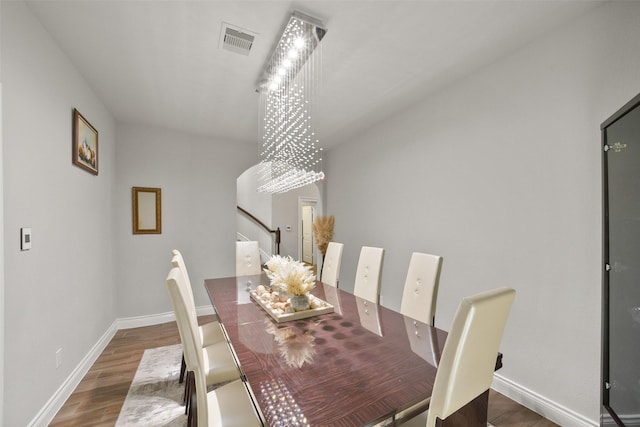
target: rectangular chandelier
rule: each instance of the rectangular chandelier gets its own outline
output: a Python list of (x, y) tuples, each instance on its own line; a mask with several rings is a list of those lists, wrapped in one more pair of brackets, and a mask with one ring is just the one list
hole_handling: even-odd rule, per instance
[(313, 127), (314, 101), (317, 91), (321, 68), (321, 55), (320, 42), (326, 33), (321, 22), (298, 12), (293, 12), (273, 53), (266, 65), (258, 84), (257, 91), (260, 95), (259, 109), (260, 129), (260, 166), (258, 174), (258, 192), (281, 193), (315, 182), (324, 178), (321, 166), (322, 158), (322, 149)]

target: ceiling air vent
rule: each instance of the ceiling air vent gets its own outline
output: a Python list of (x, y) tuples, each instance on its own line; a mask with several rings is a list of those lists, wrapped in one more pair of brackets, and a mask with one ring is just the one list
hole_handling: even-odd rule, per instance
[(251, 49), (255, 38), (255, 35), (248, 32), (247, 31), (223, 22), (222, 25), (221, 38), (220, 42), (221, 48), (229, 51), (245, 55), (249, 55)]

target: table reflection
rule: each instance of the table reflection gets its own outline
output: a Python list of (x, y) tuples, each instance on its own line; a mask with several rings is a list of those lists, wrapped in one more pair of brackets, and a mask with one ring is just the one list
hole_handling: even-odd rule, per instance
[(236, 278), (237, 288), (237, 304), (245, 304), (250, 302), (250, 293), (251, 289), (255, 288), (254, 283), (255, 278), (252, 276), (239, 276)]
[(373, 303), (365, 299), (356, 296), (355, 298), (360, 322), (363, 327), (379, 336), (383, 336), (382, 327), (380, 321), (379, 305)]
[(314, 345), (314, 337), (312, 331), (308, 330), (304, 331), (298, 329), (290, 326), (278, 326), (269, 319), (265, 319), (265, 328), (267, 333), (273, 336), (274, 341), (276, 342), (281, 355), (289, 366), (300, 368), (306, 363), (311, 363), (316, 352)]
[(343, 315), (340, 298), (340, 294), (337, 288), (323, 283), (322, 284), (324, 292), (324, 299), (327, 303), (331, 304), (334, 308), (334, 312), (340, 315)]
[(412, 351), (433, 366), (437, 367), (439, 363), (441, 352), (437, 332), (436, 330), (428, 325), (405, 316), (404, 321), (407, 334)]

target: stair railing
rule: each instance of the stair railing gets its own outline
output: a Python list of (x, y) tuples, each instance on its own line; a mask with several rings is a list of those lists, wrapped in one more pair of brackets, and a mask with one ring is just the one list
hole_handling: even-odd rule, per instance
[(265, 224), (249, 212), (241, 207), (237, 205), (237, 210), (238, 210), (248, 217), (255, 223), (268, 232), (275, 235), (275, 249), (276, 255), (280, 255), (281, 231), (279, 227), (275, 230), (271, 229)]

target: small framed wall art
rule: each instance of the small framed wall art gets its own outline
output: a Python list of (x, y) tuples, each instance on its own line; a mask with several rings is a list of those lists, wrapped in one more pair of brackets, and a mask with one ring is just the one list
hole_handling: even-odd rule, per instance
[(73, 164), (95, 175), (98, 175), (98, 132), (82, 115), (78, 110), (74, 108), (73, 113)]
[(162, 230), (161, 221), (161, 188), (137, 187), (132, 187), (133, 226), (133, 234), (161, 234)]

